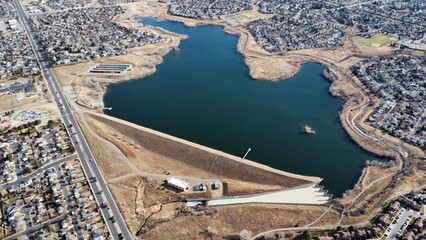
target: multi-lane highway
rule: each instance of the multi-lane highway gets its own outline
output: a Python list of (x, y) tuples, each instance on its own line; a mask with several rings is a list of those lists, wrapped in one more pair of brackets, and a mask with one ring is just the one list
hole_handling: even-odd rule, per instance
[[(93, 192), (97, 203), (104, 218), (112, 239), (119, 239), (121, 235), (125, 239), (131, 239), (133, 238), (117, 206), (96, 162), (91, 152), (87, 142), (73, 114), (70, 106), (66, 100), (58, 82), (52, 70), (46, 60), (33, 35), (27, 16), (18, 0), (14, 0), (14, 3), (18, 11), (19, 16), (28, 36), (30, 42), (50, 91), (61, 113), (62, 118), (68, 132), (75, 146), (77, 154), (81, 162), (82, 167), (91, 188)], [(106, 202), (110, 208), (101, 208), (101, 203)], [(112, 216), (116, 220), (112, 222)]]

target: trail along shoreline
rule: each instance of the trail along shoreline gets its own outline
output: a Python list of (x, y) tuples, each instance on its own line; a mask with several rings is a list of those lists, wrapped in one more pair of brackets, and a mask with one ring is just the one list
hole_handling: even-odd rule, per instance
[[(347, 65), (360, 60), (354, 52), (358, 53), (354, 46), (346, 38), (347, 47), (332, 50), (322, 49), (317, 49), (303, 50), (286, 53), (269, 53), (258, 46), (251, 35), (246, 30), (239, 26), (231, 24), (223, 20), (200, 20), (190, 19), (168, 15), (165, 5), (151, 0), (143, 2), (121, 4), (126, 10), (124, 14), (120, 15), (116, 18), (117, 22), (125, 26), (135, 28), (141, 28), (140, 24), (134, 19), (137, 17), (153, 17), (161, 20), (165, 20), (181, 22), (190, 27), (201, 25), (218, 25), (223, 27), (225, 32), (239, 36), (237, 49), (243, 56), (246, 64), (250, 70), (250, 76), (257, 80), (265, 80), (274, 81), (286, 79), (296, 74), (300, 69), (301, 64), (308, 62), (317, 62), (325, 66), (328, 70), (340, 73), (347, 82), (343, 84), (354, 85), (347, 79), (348, 77), (343, 70), (348, 70)], [(342, 86), (342, 79), (335, 81), (329, 78), (331, 81), (330, 91), (332, 95), (338, 96), (346, 101), (341, 115), (342, 125), (350, 136), (354, 140), (365, 149), (376, 154), (392, 156), (394, 153), (388, 152), (379, 154), (376, 150), (369, 147), (368, 141), (360, 141), (356, 131), (355, 132), (349, 124), (344, 124), (343, 119), (350, 115), (349, 108), (355, 109), (356, 107), (354, 103), (350, 101), (353, 95), (346, 93)], [(98, 92), (98, 96), (102, 99), (108, 85), (113, 83), (140, 78), (154, 73), (156, 70), (155, 65), (161, 64), (163, 56), (174, 49), (178, 48), (180, 41), (185, 37), (175, 35), (179, 40), (172, 39), (173, 44), (165, 46), (162, 53), (158, 55), (159, 59), (146, 71), (137, 71), (129, 76), (118, 76), (112, 80), (103, 82), (102, 87), (102, 91)], [(167, 31), (156, 28), (152, 28), (148, 27), (148, 29), (161, 32), (165, 34), (173, 34)], [(362, 118), (358, 118), (356, 124), (360, 124)], [(125, 62), (130, 60), (124, 54)], [(111, 61), (111, 59), (104, 59), (100, 61)]]

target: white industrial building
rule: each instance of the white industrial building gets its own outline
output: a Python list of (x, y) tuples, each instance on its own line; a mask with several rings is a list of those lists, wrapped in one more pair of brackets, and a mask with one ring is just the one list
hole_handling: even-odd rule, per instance
[(189, 183), (186, 181), (173, 177), (171, 177), (167, 182), (168, 185), (172, 187), (176, 188), (183, 191), (187, 191), (189, 188)]

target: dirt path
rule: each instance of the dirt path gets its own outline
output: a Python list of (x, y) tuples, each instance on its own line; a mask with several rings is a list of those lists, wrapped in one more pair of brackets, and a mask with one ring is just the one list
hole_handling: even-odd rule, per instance
[(349, 207), (349, 208), (352, 207), (354, 202), (366, 191), (372, 186), (377, 183), (387, 178), (391, 177), (395, 175), (395, 173), (392, 173), (375, 180), (370, 183), (362, 188), (362, 191), (361, 191), (354, 197), (345, 201), (343, 201), (339, 202), (343, 204), (352, 203)]

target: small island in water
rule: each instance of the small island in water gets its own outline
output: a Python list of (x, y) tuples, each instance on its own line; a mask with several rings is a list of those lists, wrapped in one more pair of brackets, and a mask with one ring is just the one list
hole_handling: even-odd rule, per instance
[(306, 134), (311, 135), (315, 135), (316, 133), (317, 132), (310, 127), (311, 126), (305, 125), (304, 128)]

